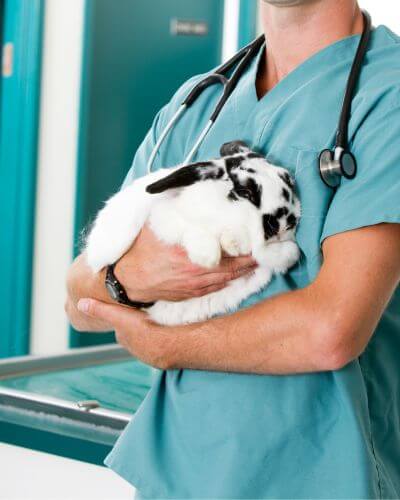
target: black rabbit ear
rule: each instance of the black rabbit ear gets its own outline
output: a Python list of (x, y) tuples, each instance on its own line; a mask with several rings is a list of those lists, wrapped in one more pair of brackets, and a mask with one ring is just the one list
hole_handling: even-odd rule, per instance
[(200, 162), (198, 163), (190, 164), (179, 169), (167, 176), (147, 186), (146, 191), (151, 194), (161, 193), (169, 189), (181, 188), (184, 187), (189, 186), (197, 182), (210, 179), (221, 179), (226, 173), (224, 167), (215, 164), (211, 162)]
[(220, 155), (223, 156), (229, 156), (240, 153), (248, 152), (251, 150), (250, 149), (246, 143), (240, 140), (235, 140), (237, 141), (233, 141), (225, 143), (221, 146), (220, 151)]

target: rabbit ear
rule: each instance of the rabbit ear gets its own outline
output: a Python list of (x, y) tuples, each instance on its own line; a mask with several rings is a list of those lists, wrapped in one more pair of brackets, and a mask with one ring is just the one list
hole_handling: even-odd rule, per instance
[(223, 156), (230, 156), (235, 154), (248, 152), (251, 150), (245, 142), (239, 140), (235, 140), (235, 141), (228, 142), (223, 144), (220, 149), (220, 155)]
[(189, 186), (197, 182), (210, 179), (221, 179), (226, 173), (225, 168), (212, 162), (199, 162), (182, 167), (169, 175), (147, 186), (146, 191), (151, 194), (161, 193), (169, 189), (181, 188), (184, 187)]

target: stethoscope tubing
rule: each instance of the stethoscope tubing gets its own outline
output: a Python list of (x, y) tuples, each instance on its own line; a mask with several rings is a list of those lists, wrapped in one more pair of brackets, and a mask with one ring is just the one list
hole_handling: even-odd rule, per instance
[(151, 170), (155, 160), (155, 158), (161, 147), (161, 146), (171, 130), (184, 112), (186, 111), (187, 106), (183, 102), (179, 107), (170, 120), (164, 129), (161, 133), (152, 151), (147, 164), (147, 174), (151, 173)]
[[(189, 164), (200, 147), (204, 140), (236, 86), (241, 76), (248, 66), (249, 62), (264, 42), (264, 35), (262, 35), (242, 49), (230, 59), (216, 69), (213, 73), (209, 75), (194, 86), (165, 127), (155, 145), (150, 155), (147, 165), (147, 173), (150, 173), (156, 157), (160, 149), (166, 138), (177, 122), (185, 112), (201, 94), (205, 90), (212, 85), (218, 83), (223, 86), (223, 92), (213, 112), (192, 148), (184, 160), (183, 165)], [(227, 72), (233, 68), (238, 61), (240, 61), (229, 80), (223, 73)]]
[(357, 84), (365, 56), (367, 50), (371, 32), (371, 17), (367, 11), (363, 11), (364, 27), (350, 71), (347, 83), (344, 97), (337, 131), (335, 148), (348, 149), (348, 126), (350, 118), (351, 106)]
[[(263, 34), (243, 48), (229, 60), (221, 65), (212, 73), (208, 75), (194, 86), (167, 124), (156, 143), (150, 155), (147, 165), (147, 173), (150, 173), (156, 156), (165, 140), (177, 122), (186, 111), (207, 88), (215, 84), (223, 85), (223, 91), (208, 121), (184, 160), (183, 165), (187, 165), (191, 161), (205, 139), (230, 96), (236, 87), (240, 78), (257, 52), (265, 42), (265, 36)], [(364, 58), (366, 53), (371, 32), (371, 18), (367, 12), (363, 10), (364, 27), (351, 68), (347, 82), (336, 135), (335, 149), (331, 152), (331, 161), (325, 153), (329, 150), (322, 151), (320, 155), (320, 174), (323, 181), (332, 187), (337, 185), (338, 180), (334, 179), (335, 175), (343, 175), (348, 178), (354, 178), (356, 170), (356, 160), (349, 150), (348, 143), (348, 127), (352, 101), (359, 78)], [(346, 174), (340, 159), (345, 155), (351, 155), (354, 161), (354, 174)], [(224, 75), (237, 65), (229, 79)], [(329, 182), (328, 176), (332, 178)]]

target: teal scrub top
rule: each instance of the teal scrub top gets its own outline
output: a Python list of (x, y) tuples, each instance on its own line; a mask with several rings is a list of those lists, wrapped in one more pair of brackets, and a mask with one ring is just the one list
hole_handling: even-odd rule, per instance
[[(400, 291), (399, 287), (387, 307), (365, 352), (341, 370), (298, 375), (276, 376), (189, 370), (160, 371), (149, 393), (105, 460), (105, 464), (135, 486), (143, 498), (400, 498)], [(195, 161), (219, 157), (219, 149), (223, 142), (240, 139), (265, 154), (270, 162), (287, 167), (295, 178), (302, 205), (302, 215), (297, 234), (302, 259), (288, 274), (276, 277), (266, 288), (243, 303), (242, 308), (280, 293), (304, 287), (315, 279), (322, 264), (321, 243), (329, 236), (365, 226), (386, 222), (400, 223), (400, 38), (383, 25), (374, 30), (352, 107), (349, 134), (351, 149), (358, 161), (358, 174), (354, 180), (343, 179), (336, 191), (327, 187), (320, 181), (317, 158), (320, 151), (333, 145), (346, 82), (359, 39), (357, 35), (343, 39), (321, 50), (295, 69), (258, 101), (255, 80), (260, 59), (264, 52), (262, 48), (242, 78), (196, 156)], [(155, 168), (175, 165), (183, 160), (206, 123), (220, 94), (220, 87), (216, 86), (206, 90), (179, 122), (157, 155)], [(194, 84), (205, 75), (199, 75), (186, 82), (156, 117), (152, 127), (136, 154), (125, 184), (146, 173), (147, 160), (160, 132)]]

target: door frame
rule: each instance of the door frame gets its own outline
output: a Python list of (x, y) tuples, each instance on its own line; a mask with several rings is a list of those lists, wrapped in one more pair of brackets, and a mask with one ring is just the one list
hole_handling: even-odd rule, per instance
[(5, 237), (0, 247), (0, 261), (2, 265), (2, 285), (0, 289), (0, 357), (28, 354), (29, 348), (31, 305), (33, 242), (37, 160), (42, 36), (43, 28), (44, 0), (5, 0), (3, 16), (3, 54), (8, 54), (9, 60), (8, 68), (3, 67), (1, 83), (0, 150), (1, 193), (0, 204), (1, 232)]

